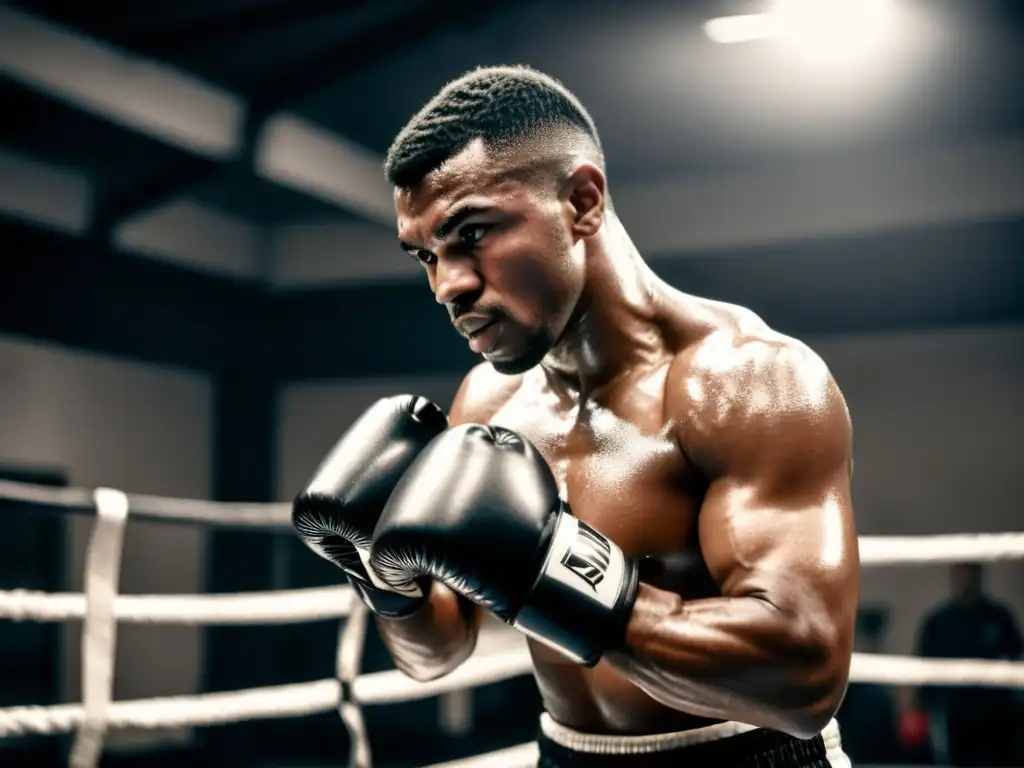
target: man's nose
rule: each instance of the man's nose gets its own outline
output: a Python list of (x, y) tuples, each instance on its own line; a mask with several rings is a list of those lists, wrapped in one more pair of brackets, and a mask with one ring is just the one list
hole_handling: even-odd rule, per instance
[(482, 286), (482, 282), (471, 260), (463, 258), (439, 258), (435, 269), (435, 301), (440, 304), (448, 304), (467, 294), (478, 292)]

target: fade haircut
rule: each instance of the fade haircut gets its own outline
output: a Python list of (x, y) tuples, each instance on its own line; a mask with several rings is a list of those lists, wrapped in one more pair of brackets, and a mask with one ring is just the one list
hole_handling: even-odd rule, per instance
[(402, 189), (409, 189), (460, 152), (475, 139), (481, 139), (488, 149), (507, 150), (526, 145), (532, 139), (548, 137), (567, 137), (604, 171), (604, 160), (599, 136), (591, 116), (575, 96), (555, 78), (522, 65), (480, 68), (470, 71), (446, 85), (411, 119), (395, 138), (385, 159), (385, 173), (391, 184)]

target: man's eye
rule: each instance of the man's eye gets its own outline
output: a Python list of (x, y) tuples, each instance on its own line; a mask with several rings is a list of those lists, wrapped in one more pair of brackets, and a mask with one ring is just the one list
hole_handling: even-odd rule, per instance
[(490, 225), (470, 225), (461, 229), (459, 233), (459, 239), (462, 244), (468, 247), (475, 247), (484, 236), (490, 228)]
[(419, 250), (414, 253), (414, 258), (422, 264), (427, 265), (433, 265), (436, 261), (436, 255), (429, 251), (425, 250)]

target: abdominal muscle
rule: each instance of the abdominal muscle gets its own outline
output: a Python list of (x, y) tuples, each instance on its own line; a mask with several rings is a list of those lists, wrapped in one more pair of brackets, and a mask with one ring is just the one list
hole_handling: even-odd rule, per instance
[(669, 733), (707, 726), (717, 721), (690, 715), (660, 704), (627, 680), (607, 663), (602, 661), (591, 670), (569, 661), (550, 649), (530, 639), (529, 645), (534, 664), (534, 673), (546, 712), (558, 723), (585, 733), (635, 735)]

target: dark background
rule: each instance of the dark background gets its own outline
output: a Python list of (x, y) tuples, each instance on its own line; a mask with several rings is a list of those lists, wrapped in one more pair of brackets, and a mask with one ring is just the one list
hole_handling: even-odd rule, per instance
[[(592, 111), (605, 143), (612, 189), (753, 175), (785, 178), (789, 166), (829, 173), (837, 161), (847, 167), (967, 147), (1013, 147), (1024, 138), (1022, 5), (1010, 0), (900, 0), (907, 17), (891, 59), (864, 63), (865, 78), (818, 69), (810, 86), (803, 70), (767, 66), (768, 44), (714, 45), (702, 31), (706, 18), (764, 11), (768, 3), (733, 0), (686, 2), (323, 2), (319, 0), (197, 0), (69, 3), (36, 0), (3, 4), (2, 10), (223, 89), (245, 107), (235, 152), (219, 153), (128, 124), (59, 81), (77, 69), (93, 86), (102, 81), (57, 43), (7, 37), (0, 82), (2, 151), (8, 156), (88, 179), (87, 213), (76, 226), (57, 226), (34, 201), (29, 177), (0, 169), (0, 330), (5, 336), (200, 374), (212, 386), (210, 492), (217, 500), (273, 501), (290, 489), (278, 488), (278, 394), (290, 384), (368, 377), (452, 376), (473, 362), (414, 273), (383, 265), (403, 257), (396, 250), (368, 253), (343, 233), (389, 238), (388, 212), (276, 182), (259, 171), (259, 149), (271, 120), (284, 113), (361, 148), (376, 163), (401, 125), (445, 81), (476, 65), (524, 62), (561, 77)], [(1017, 186), (997, 201), (883, 224), (729, 239), (729, 221), (751, 215), (747, 207), (716, 209), (722, 241), (653, 248), (647, 254), (658, 273), (683, 290), (749, 306), (782, 331), (800, 336), (929, 333), (1020, 326), (1024, 320), (1024, 201)], [(226, 690), (330, 675), (315, 658), (331, 659), (336, 626), (207, 631), (204, 639), (203, 689)], [(339, 754), (343, 731), (334, 714), (300, 721), (216, 728), (199, 735), (189, 760)], [(245, 267), (229, 270), (174, 243), (161, 249), (125, 244), (130, 226), (182, 202), (234, 223), (253, 240)], [(218, 592), (273, 588), (273, 541), (264, 535), (216, 532), (207, 541), (205, 589)], [(528, 680), (495, 686), (478, 696), (478, 722), (500, 721), (503, 728), (483, 729), (472, 743), (434, 745), (440, 755), (529, 738), (536, 696)], [(340, 232), (332, 259), (358, 265), (297, 281), (281, 280), (296, 255), (280, 247), (280, 232), (311, 224)], [(436, 701), (369, 715), (374, 730), (404, 720), (425, 739), (434, 729)], [(966, 199), (988, 200), (986, 166), (958, 171)], [(44, 83), (17, 65), (28, 60), (48, 61), (56, 80)], [(662, 231), (672, 232), (676, 199), (656, 198)], [(329, 584), (336, 576), (314, 564), (293, 580)], [(55, 561), (38, 588), (58, 588), (64, 565)], [(370, 641), (367, 670), (388, 666), (381, 647)], [(378, 748), (399, 758), (412, 742), (393, 737)], [(880, 194), (876, 222), (900, 204)], [(793, 203), (813, 222), (814, 199)], [(633, 236), (665, 242), (638, 225)], [(359, 173), (335, 172), (359, 188)], [(165, 95), (152, 89), (141, 96), (159, 103)], [(46, 482), (65, 481), (59, 468)]]

